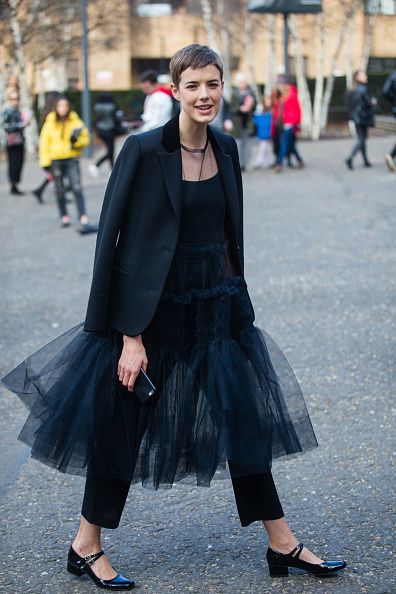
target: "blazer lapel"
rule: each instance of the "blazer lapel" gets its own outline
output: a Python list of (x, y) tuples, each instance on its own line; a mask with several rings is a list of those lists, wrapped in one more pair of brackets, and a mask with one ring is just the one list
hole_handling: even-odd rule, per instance
[(179, 221), (181, 209), (182, 173), (181, 151), (180, 146), (179, 119), (179, 114), (164, 125), (162, 136), (162, 144), (167, 152), (159, 152), (158, 155), (166, 187), (172, 206), (178, 221)]
[[(212, 144), (221, 177), (226, 198), (226, 205), (227, 213), (235, 239), (238, 241), (239, 233), (239, 200), (233, 164), (231, 156), (223, 152), (215, 137), (215, 141)], [(213, 131), (211, 131), (210, 137), (214, 136)]]
[(181, 193), (182, 185), (181, 183), (182, 177), (181, 156), (180, 149), (170, 153), (159, 153), (158, 155), (166, 187), (171, 203), (177, 219), (178, 221), (180, 219), (181, 205)]

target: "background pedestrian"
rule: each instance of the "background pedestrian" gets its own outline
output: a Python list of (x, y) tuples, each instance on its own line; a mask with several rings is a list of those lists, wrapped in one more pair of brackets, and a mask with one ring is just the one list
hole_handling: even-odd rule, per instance
[(93, 177), (99, 177), (99, 168), (104, 161), (109, 161), (110, 172), (114, 164), (114, 151), (115, 137), (123, 131), (121, 119), (123, 113), (119, 108), (112, 95), (108, 92), (104, 92), (99, 94), (94, 106), (95, 123), (96, 133), (106, 148), (106, 153), (93, 164), (90, 164), (88, 169)]
[(284, 160), (292, 155), (296, 157), (299, 166), (301, 169), (304, 165), (303, 161), (296, 147), (296, 134), (301, 122), (301, 109), (296, 88), (285, 75), (279, 75), (277, 81), (280, 94), (278, 101), (275, 104), (273, 110), (273, 122), (274, 132), (280, 133), (280, 143), (275, 170), (278, 173), (282, 171)]
[(144, 103), (144, 110), (141, 116), (143, 123), (135, 133), (142, 133), (154, 129), (163, 125), (172, 117), (172, 113), (174, 108), (172, 100), (167, 90), (162, 87), (158, 82), (158, 76), (156, 71), (152, 70), (146, 70), (140, 76), (140, 87), (146, 96)]
[(368, 86), (368, 80), (366, 72), (362, 70), (357, 70), (354, 75), (354, 88), (347, 93), (347, 102), (350, 115), (350, 119), (354, 121), (357, 137), (357, 141), (352, 150), (351, 154), (345, 161), (348, 168), (351, 170), (353, 169), (353, 159), (358, 152), (361, 152), (365, 167), (370, 167), (371, 163), (368, 161), (366, 143), (369, 127), (374, 127), (374, 110), (373, 101)]
[(17, 187), (20, 182), (22, 169), (24, 160), (24, 129), (29, 123), (27, 116), (21, 112), (19, 105), (19, 94), (17, 90), (11, 90), (8, 95), (8, 104), (2, 115), (2, 124), (5, 134), (5, 143), (8, 162), (8, 175), (10, 186), (10, 193), (14, 195), (23, 195), (24, 193)]
[(231, 100), (231, 112), (234, 126), (232, 131), (237, 143), (241, 170), (245, 171), (249, 163), (251, 147), (250, 137), (254, 134), (253, 115), (256, 105), (256, 100), (253, 92), (248, 83), (247, 77), (245, 73), (239, 72), (236, 77), (237, 87), (234, 91)]
[(45, 168), (50, 166), (54, 178), (57, 201), (62, 227), (70, 226), (70, 218), (67, 211), (65, 193), (64, 178), (67, 178), (69, 187), (75, 198), (80, 224), (80, 233), (89, 233), (97, 231), (97, 226), (89, 224), (88, 217), (86, 213), (84, 196), (82, 191), (79, 161), (82, 151), (89, 143), (90, 139), (89, 132), (76, 112), (72, 111), (70, 101), (65, 97), (60, 97), (56, 102), (54, 111), (47, 116), (40, 135), (39, 149), (40, 165)]
[(258, 168), (263, 167), (265, 168), (270, 166), (271, 162), (270, 152), (271, 140), (271, 125), (272, 121), (271, 106), (271, 96), (265, 96), (262, 101), (262, 111), (254, 114), (253, 121), (256, 127), (256, 134), (259, 141), (259, 147), (254, 167)]
[[(389, 75), (384, 84), (383, 89), (383, 93), (385, 97), (390, 103), (392, 112), (396, 119), (396, 71)], [(395, 171), (396, 145), (395, 143), (393, 147), (390, 152), (385, 154), (385, 161), (388, 168), (391, 172)]]

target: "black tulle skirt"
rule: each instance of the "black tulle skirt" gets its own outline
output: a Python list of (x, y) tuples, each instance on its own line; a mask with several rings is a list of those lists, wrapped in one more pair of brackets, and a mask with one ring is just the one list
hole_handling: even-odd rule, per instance
[(177, 250), (160, 303), (153, 320), (142, 335), (149, 362), (148, 373), (157, 388), (155, 399), (143, 404), (118, 381), (117, 364), (122, 348), (122, 335), (111, 329), (106, 333), (85, 332), (82, 324), (77, 325), (29, 357), (3, 379), (6, 386), (17, 394), (28, 408), (29, 415), (18, 437), (31, 447), (32, 457), (63, 472), (116, 478), (154, 488), (171, 486), (175, 481), (188, 480), (207, 487), (214, 476), (227, 476), (221, 472), (227, 466), (234, 477), (269, 472), (273, 458), (304, 452), (318, 445), (299, 385), (283, 353), (270, 337), (253, 324), (253, 312), (244, 279), (233, 273), (225, 241), (206, 245), (181, 245)]

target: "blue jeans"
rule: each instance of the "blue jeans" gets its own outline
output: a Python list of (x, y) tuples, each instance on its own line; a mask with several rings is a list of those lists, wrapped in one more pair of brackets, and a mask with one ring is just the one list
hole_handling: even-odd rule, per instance
[(297, 150), (296, 145), (295, 128), (291, 127), (293, 128), (282, 129), (280, 141), (280, 150), (278, 155), (277, 164), (282, 165), (285, 158), (293, 154), (300, 163), (303, 160)]
[(53, 175), (58, 206), (61, 217), (68, 215), (66, 207), (65, 190), (63, 179), (66, 178), (69, 180), (69, 188), (74, 194), (79, 217), (86, 215), (84, 199), (82, 192), (80, 170), (78, 159), (74, 158), (69, 158), (67, 159), (54, 160), (51, 165), (51, 171)]

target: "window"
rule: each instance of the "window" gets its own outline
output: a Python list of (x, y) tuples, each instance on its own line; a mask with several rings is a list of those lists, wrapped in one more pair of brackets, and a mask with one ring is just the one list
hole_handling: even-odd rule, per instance
[(392, 16), (392, 15), (396, 15), (396, 0), (366, 0), (365, 6), (365, 10), (366, 14), (376, 14)]
[(78, 59), (69, 59), (67, 65), (67, 85), (68, 89), (77, 89), (79, 85), (79, 64)]
[(368, 74), (377, 74), (390, 73), (396, 70), (396, 58), (392, 58), (386, 57), (387, 58), (374, 57), (370, 57), (369, 60), (367, 70)]

